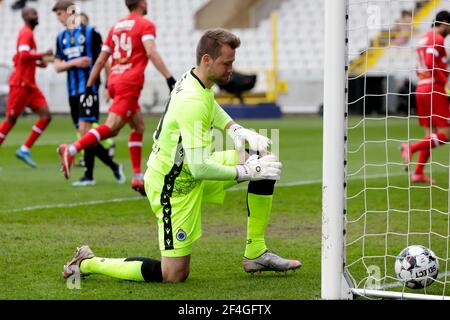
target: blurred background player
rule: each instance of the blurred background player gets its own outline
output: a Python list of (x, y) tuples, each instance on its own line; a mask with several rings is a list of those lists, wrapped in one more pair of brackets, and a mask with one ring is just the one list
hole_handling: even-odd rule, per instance
[[(57, 72), (67, 72), (67, 84), (72, 120), (80, 135), (83, 136), (92, 128), (92, 124), (99, 122), (99, 99), (100, 79), (92, 86), (93, 96), (92, 105), (81, 107), (80, 100), (81, 95), (85, 94), (87, 81), (91, 72), (93, 63), (96, 61), (100, 53), (102, 45), (102, 39), (100, 34), (91, 26), (80, 23), (79, 18), (75, 13), (70, 11), (74, 9), (74, 3), (69, 0), (58, 0), (54, 6), (53, 10), (61, 23), (67, 28), (59, 33), (56, 42), (56, 51), (54, 63)], [(90, 147), (85, 150), (84, 159), (85, 171), (84, 175), (80, 180), (73, 183), (74, 186), (84, 186), (95, 185), (95, 181), (93, 176), (95, 156), (102, 160), (112, 171), (118, 183), (125, 183), (125, 178), (123, 172), (122, 166), (113, 161), (108, 151), (99, 143)]]
[(417, 74), (419, 78), (416, 91), (416, 100), (417, 114), (419, 117), (419, 123), (425, 130), (425, 137), (420, 141), (414, 144), (401, 144), (401, 153), (408, 169), (409, 163), (415, 152), (419, 152), (419, 156), (415, 171), (411, 177), (411, 182), (416, 183), (431, 183), (430, 179), (424, 172), (424, 168), (429, 158), (432, 149), (445, 144), (448, 140), (450, 136), (449, 124), (450, 114), (450, 107), (448, 98), (446, 94), (446, 87), (448, 80), (449, 73), (447, 70), (447, 53), (444, 45), (445, 39), (450, 33), (450, 13), (447, 11), (440, 11), (436, 16), (432, 29), (422, 37), (417, 48), (418, 59)]
[(32, 8), (23, 8), (22, 15), (25, 25), (19, 32), (17, 43), (17, 52), (13, 59), (14, 63), (14, 67), (9, 80), (10, 91), (7, 103), (6, 112), (6, 118), (0, 125), (0, 146), (5, 139), (7, 135), (16, 123), (17, 119), (27, 107), (39, 116), (39, 120), (35, 123), (29, 136), (25, 142), (16, 152), (16, 156), (34, 169), (36, 165), (31, 156), (30, 150), (36, 141), (41, 135), (50, 123), (51, 117), (46, 99), (36, 84), (35, 75), (37, 67), (45, 68), (48, 64), (44, 59), (53, 55), (51, 49), (43, 53), (36, 53), (36, 43), (34, 38), (33, 31), (39, 23), (39, 18), (36, 10)]
[(152, 21), (143, 18), (147, 13), (147, 0), (124, 0), (130, 12), (128, 16), (118, 22), (111, 28), (110, 32), (89, 78), (85, 94), (82, 98), (82, 106), (93, 100), (93, 87), (108, 60), (112, 55), (112, 64), (111, 71), (108, 81), (108, 88), (113, 100), (106, 122), (95, 129), (91, 130), (82, 138), (70, 145), (63, 144), (59, 148), (64, 174), (67, 180), (70, 176), (70, 171), (74, 157), (77, 153), (96, 144), (100, 141), (117, 135), (127, 122), (131, 128), (128, 145), (130, 152), (131, 162), (134, 175), (132, 179), (132, 188), (145, 196), (144, 179), (141, 167), (144, 125), (144, 121), (138, 101), (143, 87), (145, 69), (150, 59), (158, 71), (165, 77), (171, 91), (176, 81), (168, 70), (158, 52), (155, 45), (156, 28)]
[[(248, 216), (247, 235), (247, 243), (242, 263), (245, 272), (251, 273), (265, 271), (287, 272), (301, 267), (300, 261), (285, 259), (268, 250), (265, 241), (265, 234), (272, 206), (274, 187), (281, 174), (281, 164), (276, 156), (266, 151), (271, 143), (268, 138), (238, 125), (230, 117), (215, 101), (213, 86), (217, 84), (225, 84), (230, 81), (236, 49), (240, 46), (240, 39), (222, 28), (206, 31), (200, 40), (197, 49), (197, 67), (185, 73), (172, 91), (170, 101), (154, 135), (154, 146), (148, 162), (148, 169), (145, 175), (146, 188), (149, 201), (158, 221), (159, 239), (162, 261), (147, 258), (109, 259), (96, 257), (87, 245), (78, 249), (75, 256), (64, 268), (63, 276), (67, 278), (75, 274), (100, 274), (126, 280), (175, 283), (185, 281), (189, 274), (193, 243), (201, 237), (201, 208), (203, 202), (223, 203), (226, 189), (235, 186), (238, 182), (249, 181), (247, 197)], [(237, 142), (237, 149), (223, 152), (212, 152), (213, 138), (211, 126), (226, 132)], [(262, 152), (261, 156), (237, 152), (247, 140), (251, 151)]]
[[(115, 152), (115, 144), (114, 139), (110, 138), (104, 140), (100, 142), (104, 148), (108, 150), (108, 154), (109, 154), (111, 158), (114, 158)], [(85, 12), (81, 12), (79, 16), (80, 16), (80, 23), (87, 27), (90, 23), (90, 18)], [(84, 154), (84, 149), (80, 154), (80, 159), (75, 165), (79, 167), (85, 167)], [(107, 81), (105, 81), (104, 99), (108, 102), (110, 101), (110, 97), (107, 88)], [(108, 62), (105, 66), (105, 79), (107, 79), (109, 75), (110, 69), (110, 65)], [(96, 122), (91, 124), (93, 128), (97, 128), (99, 124)], [(81, 139), (81, 136), (77, 130), (77, 139)]]

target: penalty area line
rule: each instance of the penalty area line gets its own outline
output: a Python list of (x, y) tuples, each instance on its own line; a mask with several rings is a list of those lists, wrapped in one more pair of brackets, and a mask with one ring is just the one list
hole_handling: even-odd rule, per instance
[[(0, 211), (0, 214), (5, 214), (23, 212), (28, 212), (46, 209), (52, 209), (65, 208), (85, 206), (94, 205), (98, 205), (112, 203), (119, 203), (123, 202), (132, 201), (147, 200), (147, 197), (130, 197), (128, 198), (117, 198), (101, 200), (97, 200), (82, 202), (71, 203), (67, 203), (44, 205), (38, 205), (29, 207), (13, 209), (8, 210)], [(277, 188), (290, 187), (319, 184), (322, 183), (322, 179), (314, 179), (312, 180), (305, 180), (282, 183), (275, 184)], [(387, 176), (384, 174), (379, 174), (375, 175), (359, 176), (350, 177), (348, 180), (353, 180), (382, 178)], [(239, 186), (228, 189), (228, 191), (237, 191), (246, 190), (248, 186)], [(390, 174), (389, 176), (399, 176), (407, 174), (405, 173), (398, 173), (394, 174)]]

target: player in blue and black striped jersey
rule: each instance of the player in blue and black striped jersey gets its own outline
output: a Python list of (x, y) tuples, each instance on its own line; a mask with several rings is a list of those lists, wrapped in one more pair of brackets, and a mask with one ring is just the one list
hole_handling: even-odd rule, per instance
[[(67, 86), (72, 119), (81, 136), (85, 134), (91, 129), (93, 125), (99, 122), (99, 101), (100, 81), (97, 81), (92, 88), (94, 94), (91, 103), (83, 107), (80, 105), (80, 97), (85, 94), (87, 82), (93, 66), (101, 51), (102, 43), (102, 37), (93, 27), (88, 24), (80, 23), (80, 18), (70, 10), (75, 8), (74, 3), (69, 0), (62, 0), (57, 1), (53, 9), (59, 21), (65, 26), (65, 30), (59, 33), (56, 42), (55, 67), (57, 72), (67, 72)], [(113, 161), (111, 156), (102, 144), (97, 144), (96, 146), (85, 150), (84, 158), (86, 167), (84, 176), (73, 184), (75, 186), (83, 186), (94, 185), (95, 181), (93, 176), (94, 160), (96, 156), (111, 168), (118, 183), (124, 183), (125, 179), (122, 166)]]

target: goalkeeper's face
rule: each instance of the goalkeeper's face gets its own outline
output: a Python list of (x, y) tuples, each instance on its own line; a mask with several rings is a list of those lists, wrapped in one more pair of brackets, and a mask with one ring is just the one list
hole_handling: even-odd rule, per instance
[(221, 55), (215, 59), (209, 59), (208, 68), (208, 79), (213, 82), (220, 85), (225, 85), (230, 81), (233, 70), (233, 64), (235, 60), (235, 49), (233, 49), (228, 45), (223, 45), (221, 51)]

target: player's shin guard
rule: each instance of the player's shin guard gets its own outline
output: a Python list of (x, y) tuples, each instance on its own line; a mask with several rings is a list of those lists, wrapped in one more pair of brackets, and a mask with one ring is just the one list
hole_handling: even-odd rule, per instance
[(272, 208), (272, 204), (275, 181), (273, 180), (264, 180), (262, 181), (253, 181), (249, 183), (247, 198), (248, 215), (247, 234), (247, 243), (244, 256), (249, 259), (253, 259), (258, 257), (264, 253), (267, 249), (265, 242), (265, 232), (267, 227), (270, 214)]
[(33, 127), (31, 132), (24, 145), (26, 148), (30, 149), (45, 130), (51, 121), (45, 118), (40, 118)]
[(143, 133), (139, 133), (135, 131), (133, 131), (130, 133), (128, 145), (130, 153), (131, 162), (133, 171), (134, 174), (137, 175), (142, 173), (141, 166), (142, 157), (143, 137)]
[(14, 124), (11, 123), (6, 120), (4, 120), (0, 125), (0, 145), (2, 144), (10, 130), (13, 128)]
[(108, 138), (112, 136), (112, 132), (110, 128), (106, 125), (101, 125), (95, 129), (92, 129), (80, 139), (73, 144), (73, 146), (76, 150), (77, 153), (85, 149), (93, 146), (99, 142), (100, 141)]
[(147, 258), (112, 259), (95, 257), (93, 258), (83, 260), (80, 265), (80, 271), (84, 274), (99, 274), (108, 276), (119, 279), (140, 282), (162, 282), (161, 262)]

